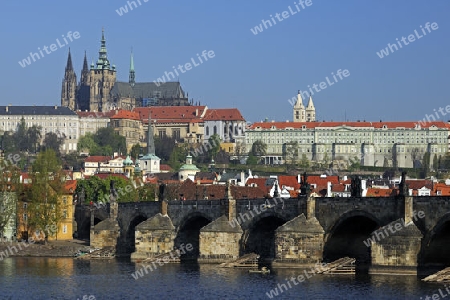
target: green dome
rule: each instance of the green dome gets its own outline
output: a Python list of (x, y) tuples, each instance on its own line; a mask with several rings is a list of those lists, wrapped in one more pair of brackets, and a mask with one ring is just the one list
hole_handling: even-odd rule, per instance
[(129, 155), (128, 155), (124, 161), (123, 160), (123, 165), (125, 166), (129, 166), (133, 165), (133, 161), (131, 159)]

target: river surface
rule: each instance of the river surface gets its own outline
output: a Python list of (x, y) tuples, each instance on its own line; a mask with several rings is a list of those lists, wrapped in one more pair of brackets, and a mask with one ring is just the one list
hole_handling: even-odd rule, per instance
[(249, 274), (247, 270), (220, 268), (216, 265), (170, 264), (160, 266), (135, 280), (132, 275), (142, 267), (127, 260), (97, 261), (84, 261), (67, 258), (8, 258), (0, 262), (0, 299), (81, 299), (88, 300), (111, 299), (271, 299), (267, 294), (279, 284), (283, 290), (282, 294), (278, 289), (278, 296), (271, 294), (273, 299), (420, 299), (440, 292), (446, 298), (448, 294), (442, 284), (423, 283), (414, 276), (391, 276), (373, 275), (369, 276), (341, 275), (311, 275), (302, 282), (287, 282), (287, 278), (296, 277), (306, 273), (298, 269), (276, 269), (269, 275)]

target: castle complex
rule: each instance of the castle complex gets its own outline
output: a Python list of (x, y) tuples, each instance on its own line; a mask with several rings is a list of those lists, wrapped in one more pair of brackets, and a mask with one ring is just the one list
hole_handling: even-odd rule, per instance
[(132, 110), (136, 107), (157, 106), (187, 106), (191, 104), (186, 96), (179, 82), (168, 82), (158, 85), (153, 82), (144, 82), (140, 83), (135, 81), (135, 73), (133, 55), (131, 52), (129, 78), (129, 82), (122, 82), (116, 81), (117, 72), (115, 65), (110, 63), (107, 54), (106, 42), (104, 31), (102, 31), (101, 45), (97, 62), (92, 64), (88, 68), (87, 56), (85, 52), (80, 81), (77, 83), (77, 77), (73, 67), (70, 50), (69, 51), (64, 77), (62, 84), (61, 101), (61, 106), (68, 107), (73, 110), (106, 112), (115, 109), (120, 108), (128, 110)]

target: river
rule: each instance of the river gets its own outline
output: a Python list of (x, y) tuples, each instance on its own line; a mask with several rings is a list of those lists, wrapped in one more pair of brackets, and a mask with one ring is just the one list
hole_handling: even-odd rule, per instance
[[(269, 294), (274, 299), (419, 299), (436, 294), (448, 295), (442, 284), (422, 283), (416, 276), (346, 275), (319, 275), (304, 277), (303, 283), (296, 280), (287, 282), (288, 278), (297, 277), (305, 272), (297, 269), (276, 269), (269, 275), (249, 274), (247, 270), (220, 268), (216, 265), (168, 264), (161, 266), (136, 279), (132, 276), (142, 266), (131, 263), (127, 260), (95, 261), (83, 261), (70, 258), (50, 258), (16, 257), (0, 261), (0, 299), (72, 299), (96, 300), (101, 299), (242, 299), (246, 300), (259, 299), (270, 299)], [(284, 292), (278, 290), (278, 296), (269, 293), (273, 289), (278, 288), (279, 283)]]

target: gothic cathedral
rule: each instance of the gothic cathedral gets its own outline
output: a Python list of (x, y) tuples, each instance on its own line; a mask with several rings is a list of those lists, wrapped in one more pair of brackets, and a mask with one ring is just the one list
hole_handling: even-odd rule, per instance
[(135, 82), (135, 72), (134, 67), (133, 54), (131, 53), (129, 76), (129, 82), (116, 82), (116, 67), (109, 62), (107, 55), (106, 42), (104, 34), (104, 30), (102, 30), (101, 46), (99, 52), (99, 56), (96, 64), (92, 63), (88, 69), (87, 56), (85, 52), (80, 81), (77, 85), (77, 77), (73, 67), (70, 49), (69, 50), (62, 87), (61, 96), (61, 106), (68, 107), (73, 110), (92, 111), (106, 112), (112, 109), (120, 108), (131, 110), (136, 107), (155, 105), (179, 106), (192, 104), (188, 100), (183, 91), (179, 82), (168, 82), (158, 85), (153, 82), (147, 82), (139, 83)]

